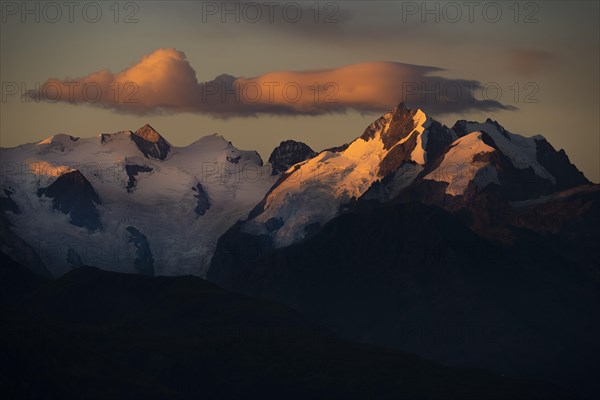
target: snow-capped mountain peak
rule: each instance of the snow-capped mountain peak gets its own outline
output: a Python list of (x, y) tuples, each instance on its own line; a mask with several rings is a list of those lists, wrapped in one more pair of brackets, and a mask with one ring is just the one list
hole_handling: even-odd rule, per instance
[[(41, 248), (40, 256), (55, 274), (63, 273), (65, 265), (74, 260), (109, 269), (114, 265), (131, 266), (131, 272), (166, 274), (194, 273), (201, 276), (206, 272), (218, 238), (237, 221), (247, 217), (238, 227), (242, 233), (259, 236), (276, 247), (287, 246), (317, 231), (327, 222), (365, 200), (385, 201), (401, 198), (444, 206), (460, 207), (473, 196), (487, 189), (511, 202), (532, 199), (589, 182), (561, 150), (557, 152), (542, 136), (526, 137), (509, 132), (497, 122), (490, 119), (483, 123), (460, 120), (450, 129), (431, 118), (422, 109), (412, 110), (401, 104), (369, 125), (360, 137), (345, 145), (315, 153), (307, 145), (292, 141), (282, 142), (273, 152), (266, 166), (257, 152), (240, 150), (220, 135), (205, 136), (185, 147), (173, 146), (148, 124), (134, 132), (124, 131), (87, 138), (58, 134), (40, 142), (0, 150), (5, 167), (2, 176), (1, 204), (10, 204), (5, 213), (16, 234), (35, 247)], [(85, 246), (93, 245), (99, 256), (86, 260)], [(58, 257), (45, 254), (46, 248), (60, 249)], [(116, 264), (112, 254), (121, 258)]]
[(134, 134), (135, 135), (140, 137), (152, 143), (157, 143), (162, 139), (164, 140), (160, 134), (150, 125), (149, 124), (145, 124), (145, 125), (137, 130)]
[(60, 145), (64, 146), (73, 144), (73, 142), (77, 142), (80, 138), (65, 134), (61, 133), (50, 136), (36, 144), (40, 146), (47, 145)]
[(486, 168), (490, 164), (485, 160), (480, 159), (483, 154), (494, 152), (494, 148), (486, 144), (482, 137), (484, 133), (477, 131), (465, 135), (456, 140), (444, 155), (443, 159), (437, 168), (425, 176), (424, 179), (445, 182), (449, 183), (445, 192), (454, 196), (463, 195), (470, 183), (475, 180), (479, 187), (483, 187), (491, 182), (499, 183), (495, 168)]
[(405, 175), (415, 177), (421, 171), (426, 159), (427, 129), (431, 121), (422, 110), (411, 110), (400, 104), (367, 127), (363, 134), (344, 148), (324, 151), (312, 158), (294, 165), (268, 194), (263, 202), (252, 213), (253, 217), (244, 228), (251, 234), (270, 234), (278, 246), (283, 246), (302, 238), (312, 229), (321, 225), (339, 213), (342, 206), (360, 197), (375, 183), (391, 173), (395, 173), (403, 164), (410, 163), (410, 171), (404, 171)]
[(130, 272), (153, 271), (158, 274), (204, 274), (219, 236), (236, 221), (245, 217), (266, 193), (277, 177), (272, 177), (270, 165), (264, 165), (258, 153), (238, 149), (221, 136), (213, 135), (202, 138), (188, 146), (180, 147), (173, 146), (148, 124), (136, 131), (124, 131), (85, 138), (76, 138), (63, 134), (55, 135), (41, 142), (0, 149), (2, 160), (6, 167), (3, 171), (0, 194), (16, 204), (21, 213), (6, 212), (12, 231), (34, 247), (48, 268), (56, 275), (66, 272), (66, 267), (81, 263), (111, 269), (118, 265)]
[[(420, 109), (412, 110), (401, 104), (370, 124), (361, 136), (346, 146), (323, 151), (313, 158), (299, 163), (290, 168), (255, 209), (242, 227), (242, 232), (270, 237), (275, 247), (286, 246), (305, 237), (360, 199), (386, 201), (419, 186), (414, 196), (424, 195), (429, 198), (438, 198), (463, 196), (469, 188), (481, 190), (492, 184), (497, 185), (509, 201), (520, 200), (571, 187), (588, 182), (562, 152), (556, 152), (542, 136), (526, 137), (509, 132), (497, 122), (489, 119), (484, 123), (459, 121), (450, 129), (429, 117)], [(424, 187), (428, 182), (437, 182), (436, 186)]]
[(498, 185), (509, 200), (521, 200), (538, 197), (558, 190), (562, 190), (589, 182), (568, 159), (564, 151), (557, 152), (542, 135), (527, 137), (510, 132), (497, 122), (488, 118), (485, 123), (460, 120), (452, 128), (460, 138), (452, 143), (423, 179), (447, 183), (445, 193), (454, 196), (464, 195), (472, 182), (480, 191), (492, 183)]
[(148, 123), (135, 132), (131, 134), (131, 138), (136, 144), (140, 150), (147, 158), (151, 157), (157, 159), (162, 160), (166, 159), (171, 149), (171, 145), (153, 128)]

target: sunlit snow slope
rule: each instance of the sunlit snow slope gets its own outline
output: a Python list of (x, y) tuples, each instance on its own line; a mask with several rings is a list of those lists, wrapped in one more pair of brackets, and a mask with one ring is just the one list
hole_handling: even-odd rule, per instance
[(587, 179), (570, 163), (564, 151), (557, 152), (540, 134), (529, 138), (508, 132), (496, 122), (489, 119), (484, 123), (458, 121), (451, 130), (428, 116), (421, 110), (411, 110), (401, 104), (371, 124), (361, 137), (342, 147), (323, 151), (313, 158), (295, 165), (285, 172), (281, 179), (254, 210), (240, 230), (245, 233), (269, 236), (274, 247), (287, 246), (315, 232), (325, 223), (346, 210), (355, 202), (362, 199), (388, 201), (403, 192), (415, 201), (433, 203), (432, 199), (463, 196), (467, 190), (475, 191), (482, 190), (491, 185), (496, 185), (508, 200), (522, 200), (587, 183)]
[[(491, 191), (503, 201), (521, 202), (589, 183), (570, 161), (563, 150), (557, 151), (541, 136), (525, 137), (509, 132), (490, 118), (483, 123), (459, 121), (450, 129), (419, 110), (412, 110), (401, 104), (371, 123), (361, 136), (348, 144), (316, 153), (304, 143), (284, 141), (272, 153), (266, 166), (256, 152), (239, 150), (219, 135), (207, 136), (185, 147), (173, 147), (148, 124), (135, 132), (126, 131), (82, 139), (60, 134), (40, 142), (2, 150), (2, 190), (0, 194), (0, 221), (28, 245), (23, 251), (35, 251), (55, 275), (85, 264), (110, 269), (118, 265), (130, 272), (149, 274), (206, 274), (219, 237), (230, 228), (255, 236), (272, 248), (288, 246), (320, 230), (328, 221), (365, 201), (384, 202), (400, 198), (456, 210), (466, 206), (481, 191)], [(23, 241), (3, 240), (0, 246), (21, 246)]]

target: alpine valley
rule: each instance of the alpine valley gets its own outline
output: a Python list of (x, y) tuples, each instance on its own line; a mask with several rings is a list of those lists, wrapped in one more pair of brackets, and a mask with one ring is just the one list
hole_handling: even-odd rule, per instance
[[(496, 374), (489, 384), (504, 387), (499, 375), (523, 378), (522, 386), (506, 383), (504, 395), (474, 387), (467, 394), (448, 386), (443, 393), (406, 392), (415, 398), (593, 398), (600, 393), (597, 375), (600, 329), (600, 185), (589, 182), (562, 150), (557, 151), (543, 136), (526, 137), (510, 132), (494, 119), (481, 122), (458, 120), (450, 129), (419, 109), (415, 110), (400, 104), (373, 122), (351, 143), (317, 152), (304, 143), (287, 140), (278, 145), (265, 164), (257, 152), (238, 149), (220, 135), (206, 136), (185, 147), (176, 147), (148, 124), (139, 129), (79, 138), (60, 133), (37, 143), (1, 149), (0, 249), (8, 261), (35, 274), (19, 280), (31, 293), (23, 302), (29, 313), (57, 312), (87, 299), (86, 290), (95, 291), (113, 311), (119, 304), (106, 291), (121, 297), (128, 311), (131, 295), (155, 303), (148, 291), (156, 290), (167, 302), (159, 307), (191, 307), (168, 290), (231, 298), (220, 309), (244, 320), (239, 304), (252, 300), (252, 313), (283, 316), (285, 324), (320, 337), (335, 337), (333, 350), (347, 352), (351, 366), (371, 368), (363, 346), (377, 346), (381, 358), (409, 352), (449, 366), (484, 368)], [(445, 380), (446, 366), (426, 365), (419, 357), (414, 366), (435, 370), (436, 379)], [(402, 369), (391, 361), (381, 364), (394, 371)], [(15, 294), (10, 296), (11, 310), (17, 313)], [(118, 273), (162, 276), (152, 278)]]

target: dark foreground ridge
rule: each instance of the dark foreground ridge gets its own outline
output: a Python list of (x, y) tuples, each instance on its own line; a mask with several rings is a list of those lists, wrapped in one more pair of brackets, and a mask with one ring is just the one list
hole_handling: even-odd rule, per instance
[(558, 388), (542, 382), (504, 377), (483, 370), (446, 367), (416, 356), (371, 346), (346, 342), (309, 322), (292, 310), (274, 303), (226, 291), (202, 279), (194, 277), (154, 277), (107, 272), (84, 266), (54, 280), (40, 278), (1, 254), (0, 281), (0, 317), (2, 325), (0, 341), (0, 390), (6, 398), (39, 399), (306, 399), (567, 399), (575, 398)]
[[(242, 232), (240, 222), (220, 237), (207, 278), (226, 288), (269, 299), (293, 308), (349, 340), (370, 343), (421, 355), (449, 365), (471, 365), (504, 373), (548, 380), (569, 387), (593, 400), (600, 391), (594, 372), (600, 350), (597, 338), (600, 333), (600, 292), (597, 245), (600, 241), (597, 225), (600, 214), (600, 186), (590, 186), (567, 193), (537, 205), (521, 206), (512, 214), (495, 205), (487, 206), (493, 197), (483, 197), (472, 203), (466, 215), (455, 215), (439, 207), (400, 199), (390, 203), (358, 202), (353, 211), (332, 219), (317, 232), (290, 246), (274, 249), (265, 238)], [(488, 238), (494, 236), (511, 237), (507, 245)], [(464, 219), (476, 221), (475, 232), (465, 223)], [(502, 225), (492, 225), (483, 221), (504, 221)]]

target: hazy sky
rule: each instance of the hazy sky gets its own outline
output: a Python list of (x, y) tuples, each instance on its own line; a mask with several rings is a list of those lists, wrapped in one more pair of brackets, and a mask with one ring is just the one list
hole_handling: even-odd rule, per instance
[[(134, 130), (148, 122), (174, 145), (186, 145), (205, 135), (218, 132), (242, 149), (257, 149), (265, 160), (274, 146), (284, 139), (300, 140), (319, 150), (354, 140), (380, 114), (403, 100), (451, 126), (458, 119), (485, 120), (488, 116), (500, 122), (507, 130), (529, 136), (542, 133), (557, 149), (564, 148), (571, 159), (592, 181), (600, 182), (600, 28), (599, 1), (490, 2), (333, 1), (329, 2), (238, 2), (148, 1), (126, 2), (79, 2), (71, 7), (62, 3), (1, 1), (0, 47), (2, 92), (0, 123), (0, 145), (6, 147), (37, 141), (59, 132), (83, 137), (122, 130)], [(32, 96), (38, 83), (48, 98)], [(61, 97), (51, 91), (61, 87)], [(76, 81), (80, 86), (64, 86)]]

